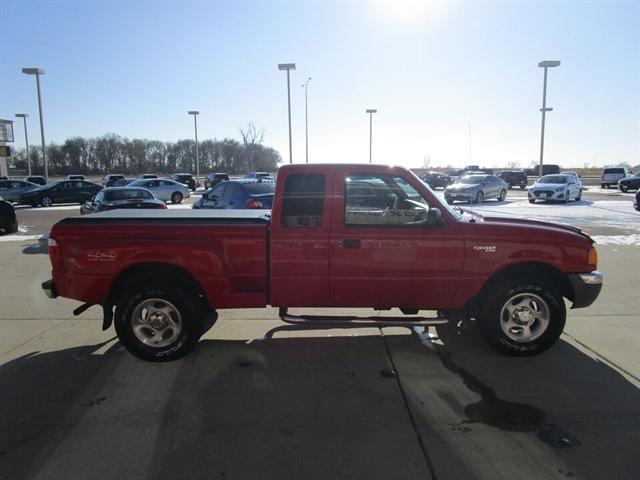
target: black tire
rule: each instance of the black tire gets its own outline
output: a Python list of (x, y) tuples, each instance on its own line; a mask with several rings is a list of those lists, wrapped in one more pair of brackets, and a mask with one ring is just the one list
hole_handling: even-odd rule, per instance
[(601, 188), (605, 189), (608, 188), (608, 185), (604, 184), (601, 184)]
[(453, 204), (454, 200), (450, 198), (447, 198), (445, 199), (447, 203), (448, 204), (450, 205)]
[(45, 196), (40, 199), (40, 205), (44, 207), (49, 207), (53, 205), (53, 200), (52, 198), (48, 196)]
[(530, 204), (535, 204), (536, 200), (533, 198), (529, 198), (529, 200), (528, 200)]
[(507, 193), (505, 190), (501, 190), (500, 195), (499, 193), (498, 201), (504, 201), (506, 197)]
[(180, 192), (174, 192), (171, 196), (171, 202), (174, 204), (178, 204), (182, 202), (183, 196)]
[[(502, 353), (515, 356), (528, 356), (542, 353), (556, 343), (563, 331), (566, 320), (566, 310), (562, 296), (548, 286), (553, 282), (534, 277), (529, 279), (513, 277), (509, 280), (501, 281), (491, 288), (479, 310), (478, 327), (485, 341), (493, 348)], [(519, 324), (517, 318), (521, 321), (527, 321), (526, 315), (533, 316), (528, 321), (529, 330)], [(511, 315), (510, 309), (520, 309), (518, 315)], [(549, 319), (546, 324), (541, 319), (545, 316)], [(528, 330), (531, 339), (525, 338)]]
[[(130, 285), (118, 301), (114, 321), (119, 340), (128, 351), (137, 357), (150, 362), (167, 362), (181, 358), (193, 349), (203, 332), (204, 311), (198, 307), (198, 299), (186, 293), (184, 289), (161, 283), (150, 284), (145, 286), (135, 282)], [(159, 333), (162, 328), (162, 337), (156, 340), (161, 345), (153, 345), (155, 336), (148, 337), (155, 332)], [(155, 319), (150, 318), (161, 309), (165, 309)], [(151, 321), (159, 321), (157, 328), (151, 325)], [(156, 312), (149, 313), (151, 308), (157, 308)], [(148, 342), (144, 342), (139, 337), (147, 338)], [(136, 324), (138, 333), (133, 331)]]
[(526, 188), (526, 185), (520, 185), (520, 189), (523, 190)]
[(620, 191), (623, 191), (621, 192), (626, 193), (628, 191), (628, 187), (624, 185), (620, 185), (619, 187)]
[(578, 195), (575, 200), (576, 201), (581, 201), (582, 195), (582, 189), (580, 189)]
[(568, 203), (570, 199), (570, 192), (567, 190), (565, 193), (565, 198), (563, 199), (563, 203)]
[(507, 187), (509, 190), (513, 188), (512, 187), (511, 183), (507, 182)]
[(482, 203), (484, 199), (484, 195), (482, 191), (478, 192), (475, 198), (474, 203)]

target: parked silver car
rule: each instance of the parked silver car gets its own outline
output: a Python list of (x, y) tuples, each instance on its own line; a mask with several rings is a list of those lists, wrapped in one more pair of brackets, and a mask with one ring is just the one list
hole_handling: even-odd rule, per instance
[(189, 188), (184, 184), (168, 179), (139, 179), (128, 184), (129, 187), (140, 187), (145, 188), (152, 192), (156, 198), (165, 201), (170, 201), (175, 204), (182, 202), (183, 198), (189, 198), (190, 194)]
[(573, 173), (563, 174), (547, 175), (540, 178), (528, 191), (528, 198), (530, 203), (534, 203), (538, 200), (547, 200), (567, 202), (573, 198), (577, 201), (581, 200), (582, 192), (582, 185)]
[(41, 186), (36, 184), (22, 180), (0, 180), (0, 196), (2, 196), (5, 201), (14, 202), (18, 202), (20, 195), (35, 188), (39, 188)]
[(444, 193), (446, 202), (450, 204), (457, 200), (475, 203), (480, 203), (486, 199), (495, 198), (502, 202), (506, 197), (508, 186), (506, 182), (496, 176), (485, 174), (474, 174), (470, 175), (466, 174), (447, 187)]

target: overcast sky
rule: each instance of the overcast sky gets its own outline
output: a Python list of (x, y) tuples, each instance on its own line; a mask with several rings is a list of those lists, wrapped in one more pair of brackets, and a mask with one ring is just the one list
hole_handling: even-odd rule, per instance
[[(640, 2), (401, 2), (177, 2), (143, 1), (111, 2), (3, 1), (0, 8), (3, 36), (0, 63), (0, 118), (13, 119), (16, 112), (28, 112), (31, 144), (40, 144), (35, 79), (21, 74), (21, 67), (39, 66), (47, 71), (42, 80), (46, 140), (60, 142), (71, 136), (95, 137), (110, 132), (131, 138), (174, 140), (193, 137), (193, 123), (186, 110), (199, 109), (199, 138), (239, 138), (238, 130), (251, 122), (266, 132), (265, 143), (277, 149), (288, 162), (286, 73), (277, 70), (277, 63), (296, 62), (291, 81), (294, 162), (304, 161), (305, 135), (304, 81), (312, 76), (309, 86), (309, 154), (311, 162), (367, 162), (369, 153), (369, 121), (366, 108), (378, 108), (373, 120), (373, 162), (418, 167), (429, 157), (432, 165), (462, 166), (470, 163), (498, 167), (514, 161), (524, 168), (539, 158), (543, 70), (536, 63), (546, 59), (561, 59), (562, 65), (549, 71), (547, 104), (555, 109), (547, 115), (545, 161), (571, 167), (593, 164), (640, 163)], [(23, 147), (22, 123), (15, 123), (16, 146)]]

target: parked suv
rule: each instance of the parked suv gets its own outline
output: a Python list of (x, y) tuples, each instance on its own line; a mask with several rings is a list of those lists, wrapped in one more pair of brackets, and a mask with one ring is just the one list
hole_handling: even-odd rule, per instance
[(419, 177), (422, 181), (426, 183), (434, 190), (440, 187), (444, 189), (445, 188), (452, 183), (452, 179), (449, 175), (439, 172), (432, 171), (423, 174)]
[(26, 176), (24, 180), (32, 183), (44, 186), (47, 183), (45, 177), (41, 176)]
[(204, 182), (205, 189), (207, 190), (215, 186), (221, 182), (230, 180), (229, 174), (225, 173), (218, 173), (211, 172), (207, 176)]
[(102, 179), (102, 183), (104, 187), (113, 187), (116, 181), (126, 178), (121, 174), (108, 174)]
[(620, 180), (631, 176), (631, 172), (628, 167), (611, 167), (603, 169), (601, 184), (601, 188), (607, 188), (610, 186), (617, 186), (619, 181)]
[(173, 173), (170, 178), (175, 181), (187, 185), (194, 193), (196, 189), (196, 182), (192, 175), (187, 173)]
[(523, 191), (527, 185), (527, 174), (522, 170), (509, 170), (507, 171), (502, 171), (497, 174), (497, 176), (507, 183), (509, 189), (515, 186), (519, 186)]

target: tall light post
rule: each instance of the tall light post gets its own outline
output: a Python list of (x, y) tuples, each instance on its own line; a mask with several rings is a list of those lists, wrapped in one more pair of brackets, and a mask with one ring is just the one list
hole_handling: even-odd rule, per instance
[(188, 111), (188, 115), (193, 115), (194, 121), (195, 138), (196, 156), (196, 185), (198, 181), (199, 183), (199, 148), (198, 144), (197, 123), (197, 116), (199, 113), (199, 111), (191, 110), (193, 111)]
[(41, 92), (39, 78), (40, 75), (44, 75), (45, 71), (43, 69), (35, 67), (30, 68), (22, 68), (22, 73), (29, 75), (35, 75), (36, 79), (37, 90), (39, 111), (40, 126), (42, 147), (44, 174), (45, 179), (48, 183), (48, 166), (46, 154), (45, 139), (43, 117), (42, 107)]
[(296, 68), (295, 63), (284, 63), (282, 64), (278, 64), (278, 70), (287, 70), (287, 84), (288, 106), (288, 115), (289, 137), (289, 151), (290, 165), (292, 162), (292, 144), (291, 121), (291, 113), (290, 90), (290, 70), (295, 70)]
[(302, 86), (305, 90), (305, 147), (306, 159), (306, 163), (309, 163), (308, 154), (308, 112), (307, 91), (308, 83), (310, 82), (312, 78), (310, 76)]
[(26, 119), (29, 115), (25, 113), (17, 113), (14, 117), (21, 118), (22, 118), (24, 122), (24, 128), (25, 140), (26, 150), (27, 166), (28, 176), (31, 176), (32, 172), (31, 173), (31, 168), (29, 152), (29, 147), (27, 130), (27, 126)]
[(377, 113), (377, 109), (368, 109), (367, 108), (366, 113), (368, 113), (370, 117), (370, 146), (369, 163), (372, 163), (372, 114)]
[(547, 74), (548, 68), (556, 67), (560, 65), (560, 61), (552, 61), (548, 60), (546, 61), (542, 61), (538, 63), (538, 67), (544, 68), (543, 98), (543, 101), (541, 110), (542, 114), (541, 137), (540, 153), (539, 172), (539, 176), (542, 177), (543, 175), (543, 160), (544, 144), (545, 122), (545, 116), (547, 111), (552, 111), (554, 108), (546, 108)]

